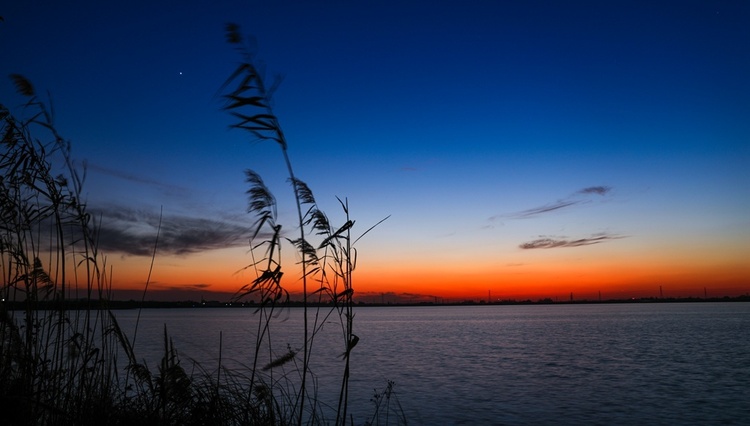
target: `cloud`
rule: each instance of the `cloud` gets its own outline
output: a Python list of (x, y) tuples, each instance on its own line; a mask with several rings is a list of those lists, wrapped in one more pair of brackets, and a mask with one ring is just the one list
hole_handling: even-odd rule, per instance
[(558, 200), (557, 202), (534, 208), (522, 211), (514, 214), (515, 217), (520, 218), (535, 216), (539, 214), (551, 212), (557, 210), (568, 207), (574, 205), (578, 204), (582, 201), (572, 201)]
[(577, 194), (591, 194), (604, 195), (610, 191), (612, 187), (606, 186), (594, 186), (590, 187), (584, 188), (578, 191), (577, 190)]
[(212, 285), (203, 283), (193, 284), (168, 285), (161, 285), (152, 283), (153, 290), (168, 290), (191, 291), (199, 291), (207, 289)]
[(156, 241), (157, 229), (159, 230), (157, 253), (169, 255), (187, 255), (205, 251), (233, 247), (248, 246), (252, 227), (218, 220), (175, 215), (163, 217), (159, 226), (159, 213), (115, 207), (91, 211), (95, 217), (101, 217), (101, 224), (97, 229), (99, 248), (105, 252), (114, 252), (137, 256), (151, 256)]
[(543, 249), (554, 248), (575, 247), (586, 246), (606, 242), (611, 240), (624, 238), (624, 236), (602, 233), (600, 234), (595, 234), (590, 237), (577, 239), (568, 239), (565, 237), (544, 237), (528, 242), (520, 244), (518, 248), (525, 249)]
[(92, 163), (86, 163), (85, 165), (86, 169), (136, 183), (152, 186), (160, 189), (168, 193), (184, 194), (189, 192), (189, 190), (185, 188), (138, 176), (118, 170), (102, 167)]
[(577, 205), (592, 202), (587, 198), (581, 198), (591, 195), (596, 195), (603, 196), (607, 194), (611, 191), (611, 187), (607, 186), (592, 186), (578, 190), (571, 195), (563, 199), (537, 207), (510, 214), (493, 216), (489, 218), (490, 222), (502, 217), (520, 219), (534, 217), (538, 215), (552, 212)]

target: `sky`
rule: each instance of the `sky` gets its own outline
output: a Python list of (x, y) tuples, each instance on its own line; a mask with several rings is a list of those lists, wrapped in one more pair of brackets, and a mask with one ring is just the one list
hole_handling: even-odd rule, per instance
[[(116, 295), (126, 299), (142, 290), (147, 279), (160, 213), (163, 219), (147, 298), (219, 297), (251, 281), (249, 249), (254, 216), (248, 215), (244, 169), (258, 172), (279, 201), (279, 220), (289, 236), (295, 236), (293, 198), (280, 148), (229, 128), (233, 119), (223, 110), (222, 86), (242, 57), (225, 39), (225, 23), (234, 22), (253, 39), (268, 82), (283, 78), (272, 103), (289, 143), (289, 154), (297, 176), (311, 187), (319, 204), (335, 224), (346, 221), (335, 197), (348, 198), (356, 234), (389, 217), (359, 241), (354, 286), (358, 300), (424, 300), (583, 299), (673, 296), (733, 296), (750, 293), (750, 3), (746, 1), (337, 1), (23, 1), (0, 6), (1, 102), (21, 117), (25, 112), (8, 74), (24, 74), (54, 107), (56, 129), (71, 142), (76, 163), (87, 168), (85, 191), (88, 207), (102, 219), (100, 244), (112, 269)], [(285, 247), (285, 284), (294, 294), (300, 287), (293, 249)]]

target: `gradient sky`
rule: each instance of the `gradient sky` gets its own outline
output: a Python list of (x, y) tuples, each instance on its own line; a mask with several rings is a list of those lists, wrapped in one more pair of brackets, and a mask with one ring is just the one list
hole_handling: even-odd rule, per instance
[[(347, 197), (360, 233), (388, 215), (392, 216), (358, 243), (360, 257), (355, 279), (356, 295), (485, 299), (542, 298), (602, 298), (658, 296), (661, 285), (665, 296), (740, 295), (750, 290), (750, 1), (245, 1), (181, 2), (27, 1), (4, 4), (0, 9), (1, 75), (16, 73), (29, 77), (39, 92), (50, 91), (58, 130), (72, 141), (75, 158), (88, 164), (87, 190), (89, 207), (102, 215), (102, 243), (118, 289), (141, 289), (146, 279), (160, 208), (165, 216), (150, 289), (152, 299), (171, 290), (233, 291), (253, 277), (234, 273), (249, 262), (247, 241), (253, 218), (246, 214), (244, 169), (259, 171), (280, 202), (280, 221), (292, 231), (294, 215), (282, 157), (277, 145), (253, 143), (246, 133), (227, 129), (232, 119), (221, 109), (220, 87), (241, 58), (225, 41), (224, 23), (235, 22), (255, 38), (270, 81), (277, 73), (285, 76), (273, 103), (290, 145), (289, 152), (298, 176), (308, 183), (333, 222), (344, 223), (335, 196)], [(0, 101), (20, 116), (22, 102), (9, 79), (0, 83)], [(293, 290), (298, 287), (291, 256), (285, 283)]]

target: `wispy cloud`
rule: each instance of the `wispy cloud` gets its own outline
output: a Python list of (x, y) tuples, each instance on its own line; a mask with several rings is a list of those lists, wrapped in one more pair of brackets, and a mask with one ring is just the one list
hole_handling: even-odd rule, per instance
[(552, 203), (519, 212), (513, 215), (518, 218), (524, 218), (539, 215), (539, 214), (551, 212), (581, 203), (581, 201), (571, 201), (559, 200), (554, 203)]
[(154, 290), (167, 290), (190, 291), (199, 291), (207, 289), (212, 285), (203, 283), (193, 284), (168, 285), (161, 285), (157, 283), (151, 283)]
[(603, 196), (607, 194), (611, 191), (611, 187), (607, 186), (591, 186), (579, 190), (567, 197), (544, 205), (513, 213), (502, 215), (496, 215), (489, 218), (490, 222), (501, 218), (506, 218), (519, 219), (535, 217), (539, 215), (556, 211), (577, 205), (591, 202), (589, 195), (596, 195)]
[[(247, 245), (252, 232), (249, 226), (212, 219), (172, 215), (166, 215), (162, 218), (158, 241), (158, 253), (169, 255), (187, 255), (210, 250), (243, 246)], [(142, 211), (117, 207), (95, 210), (94, 215), (102, 217), (98, 232), (99, 248), (106, 252), (114, 252), (137, 256), (151, 256), (159, 226), (159, 213)]]
[(152, 179), (146, 178), (118, 170), (102, 167), (92, 163), (87, 162), (85, 165), (86, 169), (89, 170), (114, 177), (124, 180), (136, 183), (155, 187), (168, 193), (173, 193), (184, 194), (189, 192), (189, 189), (169, 184)]
[(599, 234), (595, 234), (590, 237), (575, 239), (570, 239), (566, 237), (544, 237), (528, 242), (520, 244), (518, 248), (525, 249), (543, 249), (554, 248), (577, 247), (597, 244), (617, 239), (625, 238), (624, 236), (605, 233), (601, 233)]
[(581, 194), (591, 194), (604, 195), (608, 193), (611, 189), (609, 186), (593, 186), (591, 187), (583, 188), (576, 193)]

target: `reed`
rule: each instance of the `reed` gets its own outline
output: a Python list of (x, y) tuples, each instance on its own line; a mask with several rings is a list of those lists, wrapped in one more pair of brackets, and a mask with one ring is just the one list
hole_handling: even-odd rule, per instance
[[(299, 351), (302, 355), (299, 388), (295, 390), (294, 415), (298, 425), (318, 415), (317, 408), (318, 398), (308, 387), (311, 360), (316, 336), (325, 322), (335, 317), (341, 326), (343, 363), (339, 396), (337, 403), (335, 424), (347, 424), (351, 353), (360, 339), (354, 332), (353, 292), (352, 274), (356, 266), (356, 243), (359, 238), (353, 240), (352, 231), (355, 223), (350, 216), (348, 200), (337, 198), (344, 214), (344, 223), (337, 228), (332, 226), (326, 214), (319, 208), (311, 189), (295, 175), (289, 155), (289, 146), (279, 121), (272, 108), (272, 97), (280, 82), (279, 77), (268, 87), (256, 61), (254, 48), (246, 44), (237, 24), (227, 24), (227, 39), (240, 53), (242, 60), (222, 88), (232, 87), (224, 96), (226, 103), (225, 108), (236, 120), (230, 127), (249, 132), (254, 141), (264, 141), (274, 143), (280, 147), (291, 187), (297, 214), (297, 236), (285, 239), (294, 247), (300, 258), (304, 337), (299, 350), (291, 350), (266, 364), (269, 370), (293, 360)], [(256, 217), (253, 241), (259, 235), (271, 236), (258, 243), (253, 243), (253, 249), (264, 251), (261, 260), (254, 259), (245, 269), (254, 269), (257, 278), (240, 290), (236, 295), (237, 299), (253, 295), (260, 299), (260, 318), (253, 371), (257, 370), (260, 339), (267, 339), (270, 348), (269, 322), (279, 301), (289, 299), (289, 292), (282, 284), (282, 225), (277, 222), (276, 199), (256, 172), (249, 170), (245, 174), (250, 185), (248, 211)], [(311, 312), (309, 304), (311, 296), (317, 302)], [(360, 238), (388, 217), (361, 234)], [(328, 303), (330, 308), (320, 308), (322, 302)]]
[[(297, 210), (296, 236), (288, 237), (278, 220), (276, 199), (257, 173), (247, 170), (248, 210), (255, 218), (250, 264), (242, 269), (255, 271), (255, 278), (236, 292), (235, 299), (253, 298), (258, 301), (255, 343), (250, 365), (229, 369), (221, 363), (222, 336), (219, 336), (219, 363), (215, 370), (182, 358), (164, 326), (162, 358), (156, 366), (150, 366), (135, 354), (137, 333), (127, 336), (108, 307), (112, 292), (112, 272), (97, 243), (99, 225), (82, 196), (87, 170), (72, 161), (71, 144), (56, 131), (52, 110), (38, 96), (31, 82), (18, 74), (11, 77), (18, 92), (26, 98), (21, 117), (0, 103), (0, 279), (0, 411), (5, 425), (148, 425), (345, 424), (354, 422), (348, 408), (351, 354), (360, 338), (355, 334), (353, 272), (356, 267), (356, 242), (379, 223), (355, 238), (348, 199), (338, 199), (343, 215), (342, 226), (334, 227), (319, 208), (309, 187), (294, 174), (285, 137), (270, 106), (275, 84), (267, 89), (255, 65), (252, 51), (244, 47), (236, 25), (227, 27), (228, 39), (243, 53), (243, 61), (223, 86), (234, 88), (226, 94), (226, 110), (239, 120), (232, 126), (249, 132), (254, 138), (273, 141), (281, 147)], [(283, 279), (281, 248), (289, 244), (299, 253), (304, 317), (302, 342), (287, 342), (286, 351), (276, 352), (270, 327), (291, 295)], [(341, 363), (340, 390), (335, 401), (322, 401), (317, 391), (317, 378), (311, 368), (316, 339), (326, 323), (336, 318), (341, 330), (340, 356), (323, 362)], [(157, 234), (152, 259), (158, 254)], [(335, 418), (329, 414), (329, 407), (335, 407)], [(392, 383), (385, 398), (390, 399)]]
[[(29, 118), (19, 120), (6, 106), (0, 105), (2, 144), (0, 154), (0, 217), (0, 271), (2, 275), (2, 302), (0, 314), (0, 392), (4, 406), (11, 406), (11, 423), (62, 424), (74, 417), (85, 423), (92, 421), (113, 404), (113, 390), (117, 385), (115, 345), (105, 301), (112, 287), (103, 272), (106, 263), (97, 250), (94, 221), (81, 198), (84, 177), (73, 165), (70, 145), (55, 129), (51, 112), (37, 96), (32, 84), (21, 76), (13, 74), (12, 78), (19, 93), (28, 99), (23, 109), (31, 114)], [(66, 300), (84, 298), (90, 302), (85, 310), (67, 311)], [(22, 301), (23, 310), (10, 310), (7, 305), (14, 301)]]
[[(243, 371), (230, 371), (220, 366), (211, 372), (195, 362), (186, 369), (164, 327), (163, 357), (157, 366), (149, 366), (135, 355), (135, 334), (130, 338), (123, 332), (108, 306), (112, 290), (111, 278), (106, 273), (106, 259), (97, 248), (97, 224), (81, 196), (85, 175), (73, 165), (70, 144), (56, 132), (51, 111), (37, 96), (31, 83), (18, 75), (12, 77), (19, 93), (27, 98), (22, 110), (29, 118), (20, 119), (4, 105), (0, 105), (0, 270), (2, 277), (0, 312), (0, 410), (3, 414), (3, 424), (13, 425), (188, 424), (291, 424), (290, 401), (269, 390), (275, 387), (266, 375), (258, 374), (251, 387)], [(248, 389), (255, 397), (251, 400), (246, 399)]]
[[(370, 419), (366, 423), (367, 426), (378, 426), (382, 424), (389, 425), (392, 421), (398, 424), (404, 425), (408, 423), (403, 410), (395, 394), (394, 388), (395, 382), (388, 380), (385, 388), (381, 391), (375, 390), (371, 399), (374, 406), (374, 410)], [(396, 420), (391, 420), (392, 414)]]

